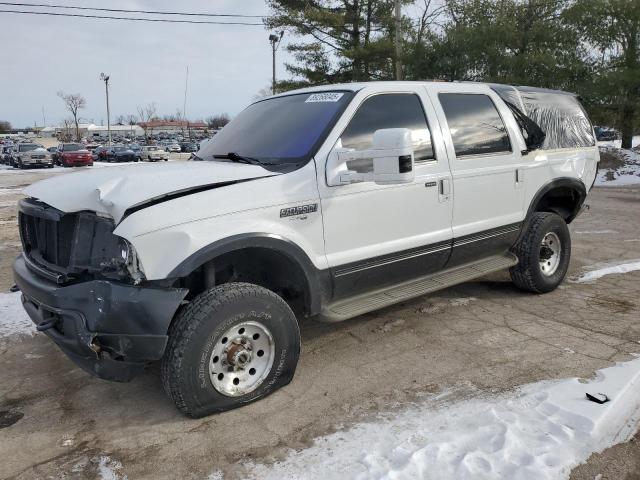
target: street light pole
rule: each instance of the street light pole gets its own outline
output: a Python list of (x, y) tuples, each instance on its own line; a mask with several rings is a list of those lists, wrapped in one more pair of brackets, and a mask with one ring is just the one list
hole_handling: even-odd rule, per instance
[(109, 95), (109, 87), (108, 89), (109, 76), (102, 73), (100, 75), (100, 79), (105, 82), (106, 98), (107, 115), (108, 137), (108, 146), (111, 146), (112, 140), (111, 136), (110, 123), (110, 118)]
[(272, 48), (272, 94), (275, 95), (276, 91), (276, 51), (284, 34), (284, 31), (281, 31), (279, 35), (275, 34), (269, 34), (269, 40), (271, 44)]

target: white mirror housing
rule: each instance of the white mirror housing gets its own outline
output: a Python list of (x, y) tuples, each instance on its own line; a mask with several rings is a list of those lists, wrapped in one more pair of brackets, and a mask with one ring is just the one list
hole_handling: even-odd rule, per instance
[[(413, 144), (410, 130), (403, 128), (375, 130), (373, 137), (373, 144), (371, 150), (355, 151), (336, 146), (330, 155), (327, 164), (327, 178), (329, 185), (343, 185), (358, 182), (374, 182), (378, 184), (399, 184), (412, 182), (415, 178)], [(373, 173), (364, 173), (348, 170), (347, 162), (359, 159), (373, 159)]]

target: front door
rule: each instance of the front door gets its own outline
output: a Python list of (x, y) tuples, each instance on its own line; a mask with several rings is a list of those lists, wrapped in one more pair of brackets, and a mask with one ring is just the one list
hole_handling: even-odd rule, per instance
[[(319, 182), (325, 237), (325, 250), (333, 278), (335, 300), (420, 276), (443, 268), (450, 253), (452, 235), (451, 228), (451, 201), (447, 191), (451, 177), (448, 164), (434, 110), (427, 96), (412, 89), (399, 87), (394, 93), (360, 92), (354, 101), (357, 108), (346, 125), (337, 124), (336, 129), (340, 128), (333, 148), (371, 149), (373, 132), (379, 129), (394, 128), (408, 128), (413, 132), (416, 180), (410, 184), (384, 185), (366, 182), (337, 186), (327, 186), (326, 177), (319, 178)], [(372, 171), (372, 160), (349, 162), (349, 169), (363, 172)], [(326, 165), (327, 154), (322, 161)]]

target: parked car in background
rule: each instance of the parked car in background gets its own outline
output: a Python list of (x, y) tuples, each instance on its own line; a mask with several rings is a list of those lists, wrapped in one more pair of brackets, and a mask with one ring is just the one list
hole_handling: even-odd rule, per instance
[(179, 153), (181, 152), (181, 148), (179, 144), (174, 142), (175, 143), (172, 143), (168, 144), (166, 148), (168, 152), (175, 153)]
[(169, 157), (169, 153), (165, 151), (162, 147), (158, 146), (145, 146), (141, 148), (140, 157), (141, 160), (150, 161), (159, 161), (161, 160), (168, 161)]
[(93, 158), (91, 152), (86, 147), (86, 146), (80, 143), (64, 143), (59, 145), (58, 144), (56, 155), (56, 163), (64, 167), (87, 166), (93, 166)]
[(103, 146), (99, 146), (92, 151), (91, 150), (92, 157), (94, 161), (94, 162), (99, 161), (106, 161), (106, 153), (108, 149), (108, 147)]
[(51, 155), (42, 145), (35, 143), (20, 143), (12, 151), (12, 164), (15, 168), (42, 167), (53, 168), (53, 161)]
[(132, 150), (138, 159), (140, 159), (140, 155), (142, 148), (139, 144), (135, 143), (130, 143), (128, 146), (128, 148)]
[(120, 145), (117, 145), (110, 148), (106, 151), (106, 161), (111, 162), (137, 162), (138, 158), (134, 152), (128, 147)]
[(603, 126), (594, 126), (594, 129), (596, 136), (597, 141), (613, 141), (617, 140), (621, 138), (620, 132), (612, 128)]
[(13, 147), (13, 145), (4, 145), (0, 151), (0, 164), (10, 165), (11, 154)]
[(197, 144), (190, 142), (184, 142), (180, 144), (181, 150), (181, 152), (186, 153), (191, 153), (195, 152), (199, 149), (198, 148)]

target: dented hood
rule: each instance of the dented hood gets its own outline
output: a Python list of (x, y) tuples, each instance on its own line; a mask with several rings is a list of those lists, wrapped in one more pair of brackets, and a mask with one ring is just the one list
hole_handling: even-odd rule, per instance
[(128, 209), (142, 206), (146, 203), (159, 201), (168, 196), (187, 194), (191, 190), (201, 190), (208, 187), (215, 188), (224, 184), (278, 175), (259, 166), (235, 163), (208, 161), (195, 162), (190, 161), (158, 164), (139, 164), (123, 166), (102, 166), (69, 174), (57, 176), (38, 182), (24, 189), (24, 193), (64, 212), (72, 212), (90, 210), (111, 216), (117, 225)]

